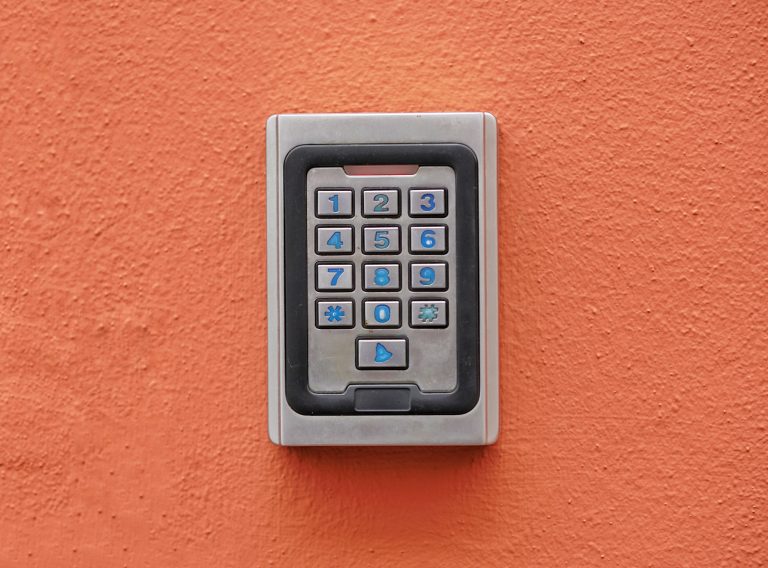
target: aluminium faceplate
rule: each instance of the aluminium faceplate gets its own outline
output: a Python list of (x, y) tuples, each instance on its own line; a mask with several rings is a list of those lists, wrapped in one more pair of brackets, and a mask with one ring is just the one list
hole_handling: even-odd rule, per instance
[[(469, 445), (494, 443), (498, 432), (497, 234), (496, 209), (496, 120), (489, 113), (440, 113), (432, 114), (273, 115), (267, 122), (268, 296), (269, 338), (269, 435), (274, 443), (286, 445)], [(313, 416), (296, 413), (286, 401), (284, 360), (285, 352), (284, 292), (283, 191), (282, 166), (291, 149), (301, 145), (362, 144), (463, 144), (473, 151), (478, 160), (480, 295), (480, 394), (478, 403), (469, 411), (461, 414), (357, 415), (333, 415)]]

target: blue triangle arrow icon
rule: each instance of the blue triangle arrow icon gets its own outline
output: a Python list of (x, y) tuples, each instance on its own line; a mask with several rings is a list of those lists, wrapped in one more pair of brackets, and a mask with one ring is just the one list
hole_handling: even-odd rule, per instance
[(376, 343), (375, 360), (376, 363), (383, 363), (387, 361), (393, 357), (392, 353), (387, 350), (381, 343)]

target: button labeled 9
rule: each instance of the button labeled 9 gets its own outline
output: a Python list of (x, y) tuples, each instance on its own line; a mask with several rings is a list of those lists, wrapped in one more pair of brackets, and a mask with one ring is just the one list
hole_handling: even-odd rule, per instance
[(442, 291), (448, 288), (447, 263), (410, 263), (410, 289), (415, 291), (424, 290), (438, 290)]

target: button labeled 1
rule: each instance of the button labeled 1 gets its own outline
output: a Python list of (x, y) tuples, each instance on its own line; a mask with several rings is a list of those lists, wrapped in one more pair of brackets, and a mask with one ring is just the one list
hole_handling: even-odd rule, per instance
[(350, 291), (354, 289), (353, 268), (353, 264), (341, 264), (319, 263), (316, 266), (316, 289), (319, 291)]
[(353, 217), (353, 193), (351, 189), (318, 189), (316, 193), (316, 217)]
[(362, 339), (358, 338), (356, 348), (356, 365), (358, 369), (408, 369), (407, 339)]
[(412, 226), (410, 228), (410, 240), (409, 245), (411, 253), (440, 254), (447, 252), (447, 227), (443, 225), (425, 226)]

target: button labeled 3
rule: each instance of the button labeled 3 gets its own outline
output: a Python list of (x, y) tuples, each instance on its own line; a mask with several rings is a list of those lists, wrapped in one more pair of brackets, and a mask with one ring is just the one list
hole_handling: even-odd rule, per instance
[(446, 215), (445, 196), (445, 189), (441, 188), (429, 189), (424, 189), (412, 188), (409, 192), (409, 212), (412, 217), (425, 216), (435, 216), (442, 217)]
[(376, 339), (364, 339), (358, 338), (356, 346), (356, 365), (358, 369), (408, 369), (407, 339), (403, 338), (395, 339), (382, 338)]

